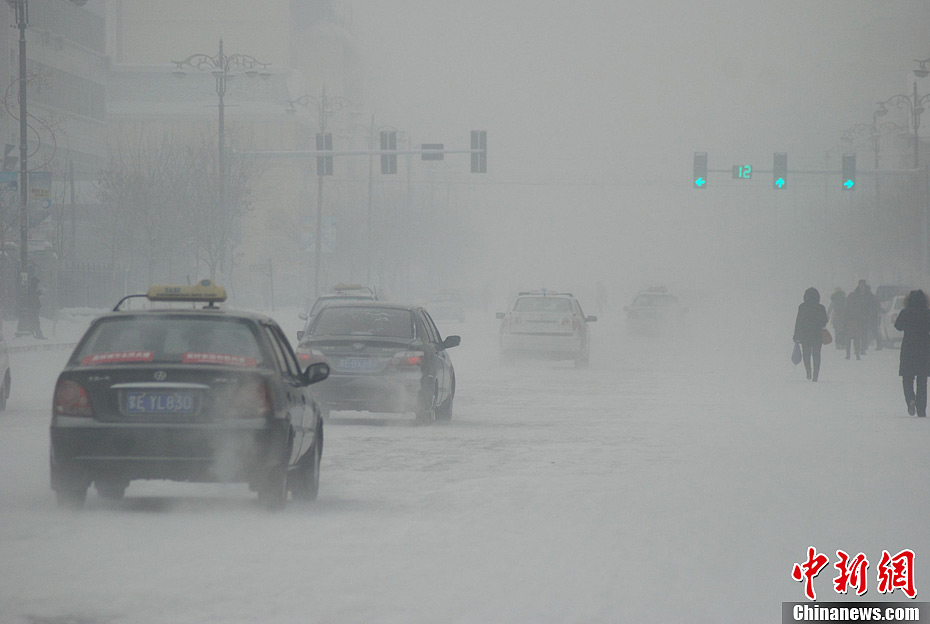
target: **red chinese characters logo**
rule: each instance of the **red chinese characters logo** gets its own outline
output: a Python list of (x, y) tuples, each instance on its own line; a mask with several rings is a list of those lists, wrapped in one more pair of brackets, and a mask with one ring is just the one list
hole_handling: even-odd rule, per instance
[(901, 589), (905, 595), (912, 599), (916, 597), (916, 590), (914, 582), (914, 555), (913, 551), (906, 549), (893, 556), (883, 549), (881, 559), (878, 568), (878, 592), (883, 593), (891, 593), (896, 589)]
[(826, 566), (829, 561), (825, 555), (817, 553), (815, 548), (812, 546), (808, 548), (808, 557), (806, 562), (802, 564), (795, 564), (792, 573), (792, 577), (797, 581), (805, 580), (805, 594), (808, 599), (813, 601), (817, 598), (813, 586), (813, 580), (821, 571)]
[(850, 561), (848, 554), (841, 550), (836, 551), (839, 561), (833, 566), (839, 571), (839, 575), (834, 579), (834, 588), (837, 593), (842, 594), (846, 594), (850, 584), (855, 587), (858, 596), (864, 595), (867, 591), (867, 570), (869, 566), (869, 562), (865, 555), (861, 552)]
[[(905, 549), (893, 556), (883, 549), (881, 560), (877, 568), (878, 592), (883, 593), (891, 593), (896, 589), (901, 589), (906, 596), (913, 599), (917, 594), (914, 579), (914, 562), (915, 556), (913, 550)], [(865, 595), (869, 587), (867, 574), (870, 562), (862, 552), (851, 558), (845, 551), (836, 550), (838, 561), (833, 566), (839, 573), (833, 580), (833, 586), (836, 593), (845, 595), (852, 587), (858, 596)], [(816, 599), (813, 581), (829, 562), (827, 555), (820, 553), (812, 546), (808, 548), (806, 562), (793, 565), (792, 578), (797, 581), (805, 583), (805, 596), (812, 601)]]

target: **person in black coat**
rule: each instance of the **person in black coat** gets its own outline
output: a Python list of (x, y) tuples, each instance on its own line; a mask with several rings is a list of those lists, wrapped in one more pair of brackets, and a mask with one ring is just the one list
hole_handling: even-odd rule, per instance
[(819, 291), (815, 287), (810, 287), (804, 292), (803, 301), (799, 306), (795, 326), (793, 340), (801, 344), (802, 350), (802, 355), (808, 379), (817, 382), (821, 363), (821, 350), (823, 343), (822, 331), (826, 326), (829, 320), (825, 307), (821, 304)]
[(927, 379), (930, 374), (930, 308), (927, 296), (922, 290), (913, 290), (906, 297), (905, 306), (898, 315), (894, 323), (895, 328), (903, 332), (900, 355), (899, 374), (902, 378), (904, 395), (909, 414), (925, 417), (927, 404)]

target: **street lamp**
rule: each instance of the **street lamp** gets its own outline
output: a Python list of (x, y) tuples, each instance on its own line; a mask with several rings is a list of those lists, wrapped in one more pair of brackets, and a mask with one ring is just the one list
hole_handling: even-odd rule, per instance
[[(33, 333), (38, 337), (42, 336), (38, 315), (38, 296), (35, 283), (28, 277), (28, 213), (27, 206), (28, 182), (27, 99), (26, 84), (27, 80), (26, 65), (26, 39), (25, 34), (28, 23), (28, 0), (7, 0), (7, 4), (15, 10), (15, 18), (19, 32), (18, 53), (18, 94), (20, 145), (20, 178), (19, 183), (20, 217), (20, 281), (19, 314), (17, 334), (26, 334)], [(87, 0), (71, 0), (72, 4), (83, 6)]]
[(227, 80), (235, 75), (235, 72), (241, 71), (249, 77), (259, 76), (267, 80), (272, 74), (266, 69), (270, 64), (261, 62), (252, 56), (239, 54), (227, 55), (223, 52), (223, 39), (219, 39), (218, 55), (214, 56), (202, 53), (195, 53), (180, 61), (170, 61), (178, 67), (171, 73), (179, 78), (185, 77), (184, 65), (202, 71), (209, 71), (214, 75), (216, 82), (216, 92), (218, 96), (218, 194), (219, 208), (225, 211), (226, 199), (226, 180), (227, 174), (226, 163), (225, 126), (224, 99), (227, 88)]
[[(918, 96), (916, 79), (913, 84), (913, 91), (912, 95), (897, 94), (880, 103), (875, 115), (883, 115), (887, 113), (886, 104), (899, 105), (903, 104), (906, 105), (911, 116), (911, 120), (914, 136), (914, 146), (913, 165), (915, 169), (919, 168), (919, 136), (920, 118), (925, 109), (923, 105), (930, 100), (930, 94)], [(914, 71), (919, 75), (926, 67), (926, 62), (920, 62), (922, 69)]]
[[(325, 85), (319, 98), (312, 95), (303, 95), (293, 100), (288, 101), (289, 108), (287, 109), (289, 113), (296, 113), (295, 104), (309, 109), (312, 105), (317, 110), (319, 117), (319, 135), (324, 137), (326, 130), (327, 116), (345, 109), (352, 105), (351, 101), (346, 98), (339, 96), (327, 98)], [(317, 203), (316, 224), (314, 248), (314, 299), (320, 295), (320, 279), (322, 260), (322, 224), (323, 202), (323, 178), (326, 173), (325, 167), (318, 167)]]

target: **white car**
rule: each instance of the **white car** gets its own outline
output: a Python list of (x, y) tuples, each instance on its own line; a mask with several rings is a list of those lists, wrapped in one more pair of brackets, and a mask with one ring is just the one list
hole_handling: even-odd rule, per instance
[(563, 293), (542, 290), (519, 293), (507, 313), (499, 312), (496, 316), (501, 319), (500, 334), (500, 350), (502, 362), (510, 363), (518, 356), (539, 357), (553, 359), (573, 359), (577, 367), (586, 367), (589, 361), (590, 339), (588, 324), (597, 320), (597, 316), (585, 316), (579, 303), (571, 293)]
[(900, 346), (903, 335), (903, 333), (895, 328), (894, 324), (900, 311), (904, 308), (905, 295), (896, 295), (890, 302), (886, 309), (882, 314), (880, 319), (879, 336), (883, 346), (889, 347)]

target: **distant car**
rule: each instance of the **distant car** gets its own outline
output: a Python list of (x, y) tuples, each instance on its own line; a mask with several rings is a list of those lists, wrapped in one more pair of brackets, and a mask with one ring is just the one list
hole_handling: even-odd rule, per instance
[(54, 391), (50, 435), (51, 484), (60, 505), (82, 507), (91, 482), (102, 498), (121, 499), (131, 480), (148, 479), (205, 482), (248, 482), (269, 509), (284, 506), (289, 491), (297, 499), (314, 500), (318, 493), (324, 429), (319, 407), (309, 387), (329, 375), (325, 362), (301, 368), (283, 332), (273, 319), (260, 315), (225, 311), (214, 304), (225, 300), (225, 290), (205, 280), (194, 286), (151, 287), (146, 296), (151, 302), (208, 302), (203, 309), (171, 307), (133, 311), (116, 309), (93, 320), (59, 375)]
[(898, 295), (893, 297), (887, 306), (888, 309), (883, 312), (880, 319), (879, 336), (883, 346), (892, 347), (899, 346), (903, 337), (903, 333), (895, 328), (894, 324), (900, 311), (904, 308), (906, 295)]
[(335, 302), (348, 302), (371, 301), (380, 300), (377, 291), (373, 288), (355, 284), (338, 284), (333, 288), (333, 292), (321, 295), (316, 299), (309, 312), (305, 314), (298, 314), (299, 318), (306, 321), (304, 331), (305, 331), (317, 313), (325, 306)]
[(456, 320), (460, 322), (465, 322), (465, 302), (461, 293), (453, 290), (444, 290), (428, 294), (425, 299), (424, 305), (431, 315), (434, 320)]
[(688, 309), (680, 304), (679, 299), (664, 287), (654, 287), (638, 293), (629, 306), (625, 306), (627, 330), (632, 333), (653, 336), (669, 330), (679, 329), (683, 324)]
[(552, 359), (572, 359), (577, 367), (588, 366), (590, 353), (590, 335), (588, 324), (597, 321), (597, 316), (586, 316), (576, 298), (570, 293), (541, 290), (520, 292), (506, 312), (499, 312), (496, 316), (501, 320), (499, 340), (501, 359), (507, 364), (519, 357), (538, 357)]
[(876, 298), (882, 307), (883, 311), (887, 311), (889, 307), (889, 302), (895, 297), (901, 295), (906, 295), (912, 290), (910, 287), (899, 285), (892, 285), (884, 284), (878, 286), (875, 291)]
[(326, 361), (332, 371), (326, 383), (321, 385), (317, 393), (325, 415), (334, 410), (404, 413), (413, 412), (420, 423), (450, 420), (456, 387), (455, 372), (447, 349), (460, 345), (460, 337), (454, 334), (443, 339), (428, 312), (422, 306), (380, 302), (331, 303), (321, 309), (305, 332), (301, 332), (297, 349), (298, 356), (303, 362)]
[(0, 332), (0, 379), (2, 379), (2, 385), (0, 385), (0, 411), (5, 410), (8, 398), (9, 398), (11, 389), (11, 372), (8, 345), (1, 331)]

